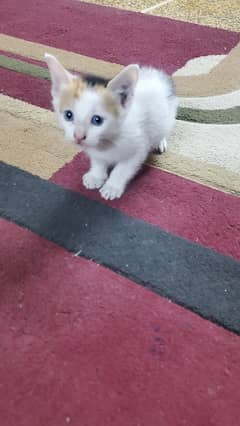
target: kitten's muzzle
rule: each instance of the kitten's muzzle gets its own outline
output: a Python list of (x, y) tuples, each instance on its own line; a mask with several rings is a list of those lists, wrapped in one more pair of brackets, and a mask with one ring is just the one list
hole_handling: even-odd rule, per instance
[(79, 135), (78, 133), (74, 132), (74, 137), (76, 144), (81, 145), (84, 141), (86, 139), (86, 135), (85, 134), (83, 135)]

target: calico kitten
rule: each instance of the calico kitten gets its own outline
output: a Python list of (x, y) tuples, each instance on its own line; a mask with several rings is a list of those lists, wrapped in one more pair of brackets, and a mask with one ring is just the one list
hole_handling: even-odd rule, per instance
[(162, 154), (167, 148), (167, 139), (174, 125), (177, 108), (177, 101), (171, 79), (163, 72), (153, 68), (130, 65), (125, 68), (115, 77), (109, 81), (100, 78), (82, 75), (76, 76), (67, 71), (54, 56), (47, 54), (45, 56), (51, 74), (53, 104), (61, 126), (64, 130), (67, 139), (79, 145), (89, 156), (91, 165), (90, 170), (83, 177), (83, 183), (87, 189), (100, 188), (100, 192), (103, 198), (112, 200), (121, 197), (128, 183), (136, 174), (152, 150), (158, 149)]

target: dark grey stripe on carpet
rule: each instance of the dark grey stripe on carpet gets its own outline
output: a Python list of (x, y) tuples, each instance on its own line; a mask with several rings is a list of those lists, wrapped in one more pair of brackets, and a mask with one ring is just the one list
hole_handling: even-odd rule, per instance
[(79, 194), (34, 176), (26, 172), (0, 162), (0, 212), (1, 216), (27, 228), (51, 241), (56, 243), (75, 253), (81, 251), (81, 255), (100, 263), (147, 287), (153, 291), (172, 300), (233, 331), (240, 333), (240, 263), (232, 259), (168, 233), (157, 227), (136, 219), (131, 218), (117, 210), (89, 199)]

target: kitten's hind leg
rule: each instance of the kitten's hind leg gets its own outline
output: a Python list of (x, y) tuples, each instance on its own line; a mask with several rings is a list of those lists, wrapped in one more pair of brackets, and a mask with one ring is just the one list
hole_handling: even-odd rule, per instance
[(157, 146), (154, 150), (155, 153), (162, 154), (167, 151), (167, 142), (166, 138), (163, 138), (160, 142), (158, 146), (158, 148)]
[(95, 160), (91, 159), (91, 167), (89, 171), (85, 174), (84, 174), (82, 179), (83, 183), (84, 186), (88, 189), (99, 189), (104, 183), (107, 178), (107, 166), (105, 162)]

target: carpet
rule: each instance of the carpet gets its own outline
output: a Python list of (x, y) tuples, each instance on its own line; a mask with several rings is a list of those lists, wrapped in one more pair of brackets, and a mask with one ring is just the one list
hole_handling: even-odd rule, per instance
[[(239, 418), (240, 280), (240, 73), (240, 36), (237, 32), (71, 0), (36, 1), (26, 0), (23, 7), (17, 0), (2, 0), (0, 6), (0, 107), (1, 125), (0, 148), (0, 307), (0, 409), (2, 426), (57, 426), (69, 424), (79, 426), (176, 426), (189, 425), (234, 426)], [(88, 166), (88, 160), (78, 149), (65, 143), (51, 108), (49, 75), (43, 57), (45, 51), (56, 54), (69, 70), (90, 72), (109, 78), (129, 63), (149, 64), (163, 68), (173, 76), (180, 103), (175, 130), (169, 142), (169, 151), (163, 155), (153, 154), (120, 200), (106, 203), (96, 191), (85, 190), (80, 179)]]

